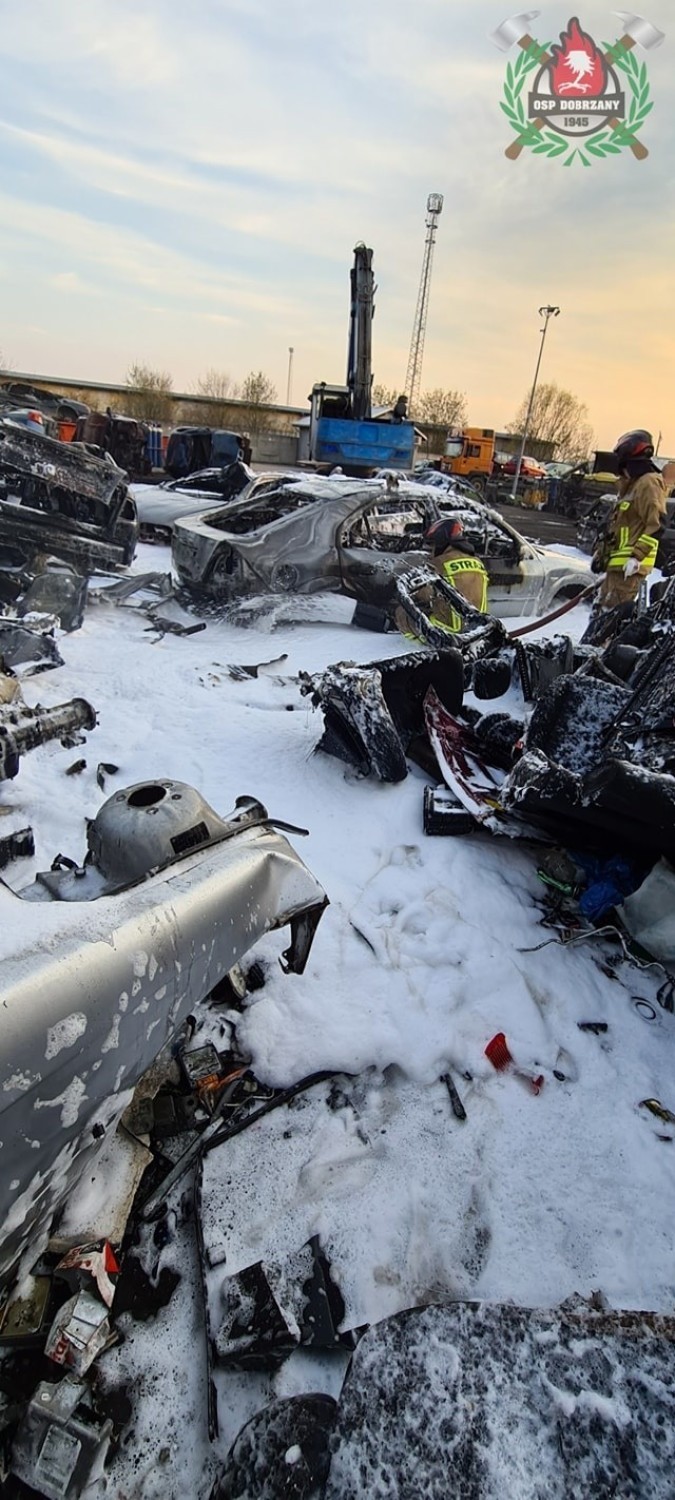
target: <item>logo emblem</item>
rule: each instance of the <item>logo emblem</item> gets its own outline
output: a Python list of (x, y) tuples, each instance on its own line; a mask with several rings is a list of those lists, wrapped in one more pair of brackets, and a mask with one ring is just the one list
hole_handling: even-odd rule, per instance
[(646, 62), (638, 54), (662, 44), (665, 35), (645, 19), (626, 12), (618, 12), (626, 30), (614, 43), (597, 43), (574, 15), (557, 43), (540, 44), (529, 34), (528, 25), (541, 14), (535, 11), (512, 17), (494, 32), (491, 39), (503, 52), (519, 48), (515, 61), (508, 64), (501, 108), (517, 137), (506, 149), (506, 157), (516, 161), (527, 148), (538, 154), (562, 159), (566, 167), (577, 161), (587, 167), (594, 161), (629, 150), (638, 161), (650, 155), (638, 133), (653, 108)]

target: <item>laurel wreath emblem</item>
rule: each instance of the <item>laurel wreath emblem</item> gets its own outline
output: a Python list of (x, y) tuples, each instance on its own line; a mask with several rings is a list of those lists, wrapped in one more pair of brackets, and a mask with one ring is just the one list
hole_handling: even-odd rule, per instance
[(646, 64), (640, 64), (635, 54), (619, 44), (602, 43), (605, 52), (612, 56), (613, 65), (625, 72), (632, 95), (630, 110), (626, 122), (616, 122), (612, 128), (606, 127), (583, 146), (574, 146), (570, 151), (570, 145), (549, 127), (539, 128), (527, 118), (522, 96), (528, 76), (542, 61), (542, 55), (549, 52), (551, 44), (536, 44), (521, 52), (514, 64), (508, 63), (503, 99), (500, 106), (518, 136), (518, 144), (524, 148), (529, 147), (535, 154), (564, 159), (563, 165), (570, 166), (577, 158), (585, 168), (592, 164), (592, 160), (618, 154), (637, 145), (637, 133), (653, 108)]

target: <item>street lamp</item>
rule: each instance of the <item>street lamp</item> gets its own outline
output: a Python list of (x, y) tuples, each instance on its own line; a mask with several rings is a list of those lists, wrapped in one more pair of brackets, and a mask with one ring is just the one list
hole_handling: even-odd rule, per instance
[(292, 371), (294, 351), (294, 347), (289, 347), (288, 352), (289, 356), (287, 386), (287, 406), (290, 406), (291, 402), (292, 386)]
[(557, 317), (560, 313), (560, 307), (548, 305), (539, 309), (539, 315), (544, 316), (545, 322), (541, 331), (542, 337), (532, 390), (524, 426), (521, 445), (517, 463), (511, 499), (515, 501), (525, 452), (530, 422), (533, 410), (548, 325), (551, 317)]

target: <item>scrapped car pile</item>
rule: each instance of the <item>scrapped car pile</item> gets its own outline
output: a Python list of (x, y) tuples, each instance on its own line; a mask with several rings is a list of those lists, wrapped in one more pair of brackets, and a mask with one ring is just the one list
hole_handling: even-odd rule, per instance
[[(672, 1482), (674, 1317), (614, 1309), (596, 1294), (545, 1310), (474, 1298), (490, 1239), (474, 1168), (467, 1169), (464, 1222), (453, 1225), (449, 1184), (463, 1149), (454, 1137), (437, 1183), (439, 1234), (451, 1248), (454, 1296), (436, 1266), (414, 1262), (403, 1221), (386, 1256), (377, 1236), (381, 1203), (394, 1199), (408, 1130), (415, 1140), (481, 1128), (470, 1068), (446, 1065), (411, 1132), (406, 1102), (427, 1092), (394, 1068), (330, 1066), (273, 1086), (258, 1075), (245, 1041), (256, 996), (273, 988), (269, 959), (251, 952), (267, 934), (290, 927), (281, 972), (303, 976), (330, 896), (288, 842), (308, 831), (278, 820), (252, 795), (221, 816), (188, 781), (160, 774), (119, 787), (117, 764), (98, 763), (97, 787), (109, 792), (71, 856), (60, 853), (19, 890), (0, 884), (3, 919), (0, 1145), (0, 1495), (72, 1500), (83, 1495), (173, 1494), (166, 1450), (157, 1451), (150, 1488), (124, 1489), (109, 1488), (154, 1372), (128, 1382), (137, 1328), (179, 1303), (179, 1281), (165, 1252), (186, 1241), (194, 1319), (167, 1357), (183, 1415), (174, 1439), (201, 1423), (213, 1448), (198, 1500), (407, 1496), (668, 1494)], [(149, 635), (189, 637), (267, 607), (286, 623), (299, 602), (339, 597), (342, 625), (394, 638), (402, 616), (411, 640), (363, 665), (349, 660), (276, 678), (286, 707), (310, 721), (315, 751), (343, 763), (346, 801), (371, 785), (397, 819), (395, 786), (413, 782), (426, 835), (511, 841), (537, 870), (546, 945), (605, 941), (604, 968), (615, 982), (618, 960), (659, 976), (642, 1006), (672, 1012), (675, 978), (675, 580), (654, 591), (651, 602), (592, 625), (580, 643), (562, 635), (533, 643), (504, 621), (563, 611), (587, 593), (591, 574), (577, 558), (544, 554), (459, 490), (379, 480), (250, 475), (240, 463), (205, 480), (216, 505), (199, 513), (147, 521), (173, 533), (173, 574), (119, 574), (133, 557), (139, 521), (122, 470), (87, 448), (0, 427), (0, 781), (15, 779), (24, 753), (54, 740), (76, 750), (97, 727), (97, 710), (84, 698), (46, 707), (23, 703), (21, 682), (63, 665), (55, 632), (78, 632), (102, 601), (142, 617)], [(423, 539), (431, 517), (458, 512), (489, 572), (491, 614), (480, 614), (430, 568)], [(499, 1031), (484, 1049), (486, 1067), (522, 1083), (530, 1101), (546, 1087), (575, 1081), (569, 1053), (522, 1064)], [(348, 919), (373, 964), (386, 953), (388, 898), (376, 894)], [(263, 1382), (255, 1417), (227, 1390), (229, 1443), (218, 1449), (227, 1372)], [(249, 684), (287, 660), (214, 666), (210, 682)], [(35, 853), (32, 828), (0, 838), (0, 869)], [(658, 1098), (640, 1101), (660, 1139), (672, 1142), (675, 1116)], [(575, 1025), (602, 1048), (610, 1023), (590, 1013)], [(202, 1411), (189, 1407), (187, 1365), (201, 1367)], [(451, 636), (437, 622), (445, 600), (462, 622)], [(313, 762), (316, 773), (343, 779), (338, 766)], [(359, 1206), (347, 1227), (344, 1195)]]

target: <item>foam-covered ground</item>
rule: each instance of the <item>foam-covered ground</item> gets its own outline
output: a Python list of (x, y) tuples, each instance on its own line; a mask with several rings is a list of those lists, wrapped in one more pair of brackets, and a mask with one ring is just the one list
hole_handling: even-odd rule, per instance
[[(372, 1322), (419, 1303), (469, 1296), (541, 1307), (600, 1288), (614, 1306), (670, 1311), (674, 1300), (675, 1147), (657, 1138), (666, 1132), (637, 1107), (653, 1095), (673, 1104), (674, 1018), (660, 1011), (650, 1024), (634, 1009), (633, 996), (654, 996), (660, 977), (625, 966), (612, 979), (597, 945), (537, 947), (552, 935), (541, 927), (543, 893), (532, 849), (485, 836), (427, 840), (422, 833), (422, 773), (394, 787), (359, 779), (339, 762), (313, 754), (323, 723), (292, 680), (297, 670), (316, 671), (337, 660), (370, 661), (406, 649), (399, 638), (367, 634), (328, 620), (271, 626), (265, 615), (245, 630), (211, 618), (202, 634), (154, 641), (144, 614), (103, 601), (90, 603), (82, 629), (59, 641), (66, 666), (25, 682), (26, 701), (50, 704), (85, 695), (98, 710), (99, 724), (78, 754), (51, 743), (26, 757), (17, 780), (3, 787), (3, 833), (31, 823), (36, 832), (37, 858), (8, 871), (11, 884), (25, 883), (60, 852), (82, 858), (86, 823), (112, 791), (144, 779), (170, 777), (193, 783), (220, 814), (244, 793), (260, 798), (273, 816), (309, 829), (308, 839), (291, 839), (330, 897), (305, 975), (285, 977), (277, 962), (284, 934), (258, 945), (268, 982), (231, 1021), (261, 1081), (283, 1086), (321, 1069), (360, 1075), (337, 1112), (326, 1109), (326, 1090), (314, 1090), (299, 1108), (273, 1116), (209, 1156), (205, 1173), (205, 1225), (229, 1274), (260, 1260), (278, 1261), (319, 1232), (344, 1291), (349, 1326)], [(183, 1278), (169, 1305), (149, 1325), (124, 1321), (128, 1339), (98, 1365), (106, 1384), (128, 1384), (135, 1414), (118, 1458), (94, 1494), (116, 1500), (207, 1494), (212, 1467), (242, 1425), (270, 1396), (320, 1388), (336, 1395), (344, 1365), (297, 1355), (275, 1376), (218, 1375), (221, 1438), (212, 1453), (206, 1433), (203, 1327), (192, 1228), (180, 1219), (185, 1187), (173, 1201), (175, 1236), (159, 1250), (146, 1235), (145, 1262), (174, 1265)], [(486, 1043), (503, 1030), (523, 1076), (497, 1074), (484, 1055)], [(281, 657), (256, 679), (232, 680), (227, 666)], [(456, 1121), (441, 1076), (451, 1069), (469, 1118)], [(140, 548), (136, 571), (169, 567), (165, 548)], [(222, 1017), (204, 1010), (200, 1035), (221, 1040)], [(95, 777), (99, 761), (120, 767), (101, 792)], [(606, 1021), (609, 1031), (600, 1037), (578, 1031), (580, 1021)], [(580, 631), (586, 614), (578, 608), (561, 627)], [(81, 776), (64, 776), (77, 755), (88, 762)], [(536, 1096), (526, 1081), (535, 1074), (546, 1081)]]

